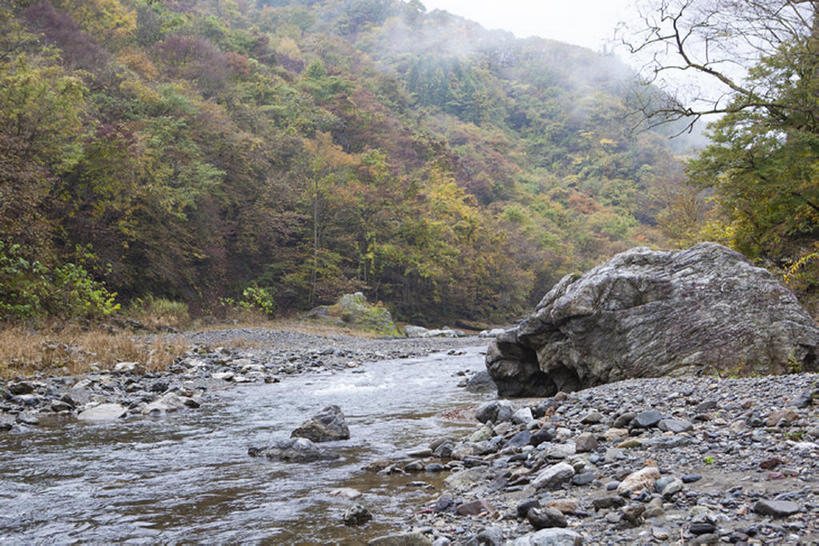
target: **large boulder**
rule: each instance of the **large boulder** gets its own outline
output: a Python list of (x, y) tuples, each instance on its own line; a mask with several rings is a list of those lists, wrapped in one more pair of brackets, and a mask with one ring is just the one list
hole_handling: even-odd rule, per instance
[(797, 370), (812, 371), (819, 369), (819, 332), (812, 318), (803, 310), (793, 294), (765, 270), (754, 266), (740, 254), (715, 243), (702, 243), (682, 252), (661, 252), (639, 247), (614, 256), (610, 261), (583, 274), (563, 277), (544, 297), (532, 315), (497, 337), (487, 350), (487, 368), (498, 387), (499, 396), (550, 396), (558, 392), (575, 390), (627, 378), (724, 371), (733, 374), (768, 374)]
[(300, 437), (305, 438), (317, 443), (339, 440), (345, 440), (350, 438), (350, 432), (341, 409), (336, 405), (325, 407), (322, 411), (303, 423), (291, 433), (291, 437)]

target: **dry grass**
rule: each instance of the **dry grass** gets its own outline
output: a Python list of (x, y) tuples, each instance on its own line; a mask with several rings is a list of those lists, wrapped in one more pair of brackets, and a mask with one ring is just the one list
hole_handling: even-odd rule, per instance
[(188, 326), (191, 321), (187, 305), (182, 302), (149, 296), (143, 299), (139, 299), (131, 303), (126, 314), (139, 322), (148, 329), (159, 330), (166, 328), (182, 329)]
[(0, 377), (27, 376), (39, 373), (60, 375), (81, 373), (97, 369), (108, 369), (118, 362), (127, 361), (140, 362), (149, 372), (167, 369), (177, 356), (184, 354), (190, 348), (183, 336), (157, 336), (150, 340), (139, 338), (124, 332), (110, 332), (100, 329), (86, 330), (73, 326), (62, 328), (36, 331), (17, 326), (0, 329)]

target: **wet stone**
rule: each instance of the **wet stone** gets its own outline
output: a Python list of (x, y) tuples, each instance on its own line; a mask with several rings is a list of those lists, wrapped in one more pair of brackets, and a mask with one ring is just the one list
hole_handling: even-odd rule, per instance
[(642, 428), (649, 428), (655, 426), (660, 422), (663, 417), (662, 413), (656, 410), (649, 410), (639, 413), (634, 419), (634, 423), (638, 426)]
[(17, 422), (21, 424), (32, 426), (36, 426), (40, 424), (40, 420), (39, 416), (33, 413), (24, 412), (17, 415)]
[(583, 544), (583, 537), (575, 531), (561, 528), (550, 528), (541, 530), (531, 534), (525, 535), (510, 543), (513, 546), (579, 546)]
[(343, 518), (344, 524), (348, 526), (360, 526), (372, 520), (373, 516), (365, 507), (359, 504), (356, 504), (345, 511)]
[(575, 474), (574, 468), (570, 465), (566, 463), (559, 463), (546, 468), (541, 471), (531, 483), (537, 489), (557, 489), (570, 480)]
[(633, 525), (637, 525), (641, 522), (643, 518), (643, 514), (646, 509), (645, 505), (641, 504), (633, 504), (625, 507), (621, 510), (622, 520), (627, 522)]
[(776, 500), (759, 500), (754, 506), (754, 511), (757, 513), (774, 517), (786, 517), (802, 511), (802, 507), (798, 504), (792, 501)]
[(698, 535), (711, 534), (715, 532), (717, 528), (714, 524), (706, 522), (701, 522), (699, 523), (692, 523), (689, 528), (689, 532), (694, 535)]
[(671, 432), (677, 434), (689, 431), (693, 429), (693, 424), (687, 421), (679, 419), (663, 419), (658, 424), (658, 428), (663, 431)]
[(446, 496), (442, 496), (437, 499), (433, 508), (433, 511), (437, 513), (441, 513), (451, 510), (455, 505), (454, 500), (450, 497)]
[(591, 410), (579, 421), (583, 424), (595, 424), (600, 423), (603, 419), (602, 414), (596, 410)]
[(541, 506), (540, 502), (536, 499), (529, 499), (524, 501), (517, 505), (516, 510), (517, 517), (521, 519), (526, 517), (530, 509), (535, 508), (540, 508)]
[(568, 523), (564, 515), (557, 509), (547, 507), (537, 508), (532, 507), (527, 513), (526, 518), (534, 528), (538, 530), (547, 528), (558, 527), (566, 527)]
[[(489, 527), (480, 531), (475, 537), (474, 545), (478, 546), (501, 546), (503, 543), (503, 530), (498, 527)], [(467, 543), (471, 546), (472, 541)]]
[(596, 475), (591, 472), (583, 472), (572, 477), (571, 484), (577, 486), (582, 486), (587, 485), (591, 483), (596, 479)]
[(598, 444), (596, 437), (591, 433), (586, 432), (581, 434), (575, 439), (575, 445), (577, 454), (578, 453), (590, 452), (596, 449)]
[(532, 434), (530, 440), (530, 444), (536, 446), (546, 442), (551, 442), (554, 438), (554, 433), (552, 430), (544, 428)]
[(636, 414), (631, 412), (627, 412), (622, 414), (616, 418), (612, 424), (612, 428), (617, 429), (624, 429), (628, 428), (632, 421), (636, 418)]
[(432, 541), (422, 533), (404, 533), (400, 534), (388, 535), (375, 538), (366, 543), (369, 546), (432, 546)]
[(607, 496), (595, 499), (592, 501), (592, 505), (595, 510), (599, 510), (620, 507), (624, 506), (626, 503), (625, 499), (619, 496)]
[(531, 434), (529, 431), (525, 430), (517, 433), (508, 440), (506, 444), (507, 447), (521, 447), (529, 444), (531, 440)]
[(493, 511), (492, 506), (482, 500), (477, 500), (470, 502), (461, 504), (456, 509), (456, 513), (461, 516), (465, 516), (469, 515), (474, 516), (485, 512), (489, 512)]

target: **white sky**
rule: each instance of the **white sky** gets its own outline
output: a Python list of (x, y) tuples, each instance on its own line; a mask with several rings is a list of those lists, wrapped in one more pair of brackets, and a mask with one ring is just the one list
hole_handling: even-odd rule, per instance
[(628, 19), (634, 12), (634, 0), (421, 0), (428, 10), (441, 9), (477, 22), (488, 29), (501, 29), (513, 32), (519, 38), (537, 36), (583, 46), (598, 52), (613, 37), (615, 28), (618, 22)]

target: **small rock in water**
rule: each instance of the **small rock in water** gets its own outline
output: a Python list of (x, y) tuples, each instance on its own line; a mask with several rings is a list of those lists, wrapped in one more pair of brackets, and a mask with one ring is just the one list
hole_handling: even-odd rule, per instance
[(331, 489), (329, 492), (330, 495), (344, 497), (352, 500), (361, 497), (362, 493), (354, 489), (344, 487), (346, 488), (339, 488)]
[(27, 412), (22, 412), (17, 417), (17, 422), (23, 424), (32, 426), (36, 426), (40, 424), (40, 418), (36, 414)]
[(142, 411), (143, 414), (163, 414), (173, 412), (186, 407), (186, 400), (174, 393), (170, 392), (165, 394), (155, 401), (147, 405)]
[(323, 450), (306, 438), (292, 438), (274, 442), (271, 446), (264, 448), (260, 448), (252, 447), (248, 449), (248, 454), (253, 457), (258, 457), (263, 456), (273, 460), (279, 460), (289, 462), (309, 462), (321, 460), (335, 459), (340, 457), (336, 454), (327, 450)]
[(86, 409), (80, 413), (77, 417), (78, 420), (89, 422), (99, 422), (112, 421), (124, 417), (128, 409), (118, 404), (106, 403)]
[(297, 437), (304, 438), (317, 443), (338, 440), (345, 440), (350, 438), (350, 433), (340, 408), (336, 405), (332, 405), (327, 407), (307, 421), (303, 423), (291, 433), (291, 437)]
[(359, 504), (356, 504), (348, 509), (344, 514), (343, 517), (344, 524), (348, 526), (360, 526), (372, 520), (373, 516), (365, 507)]

